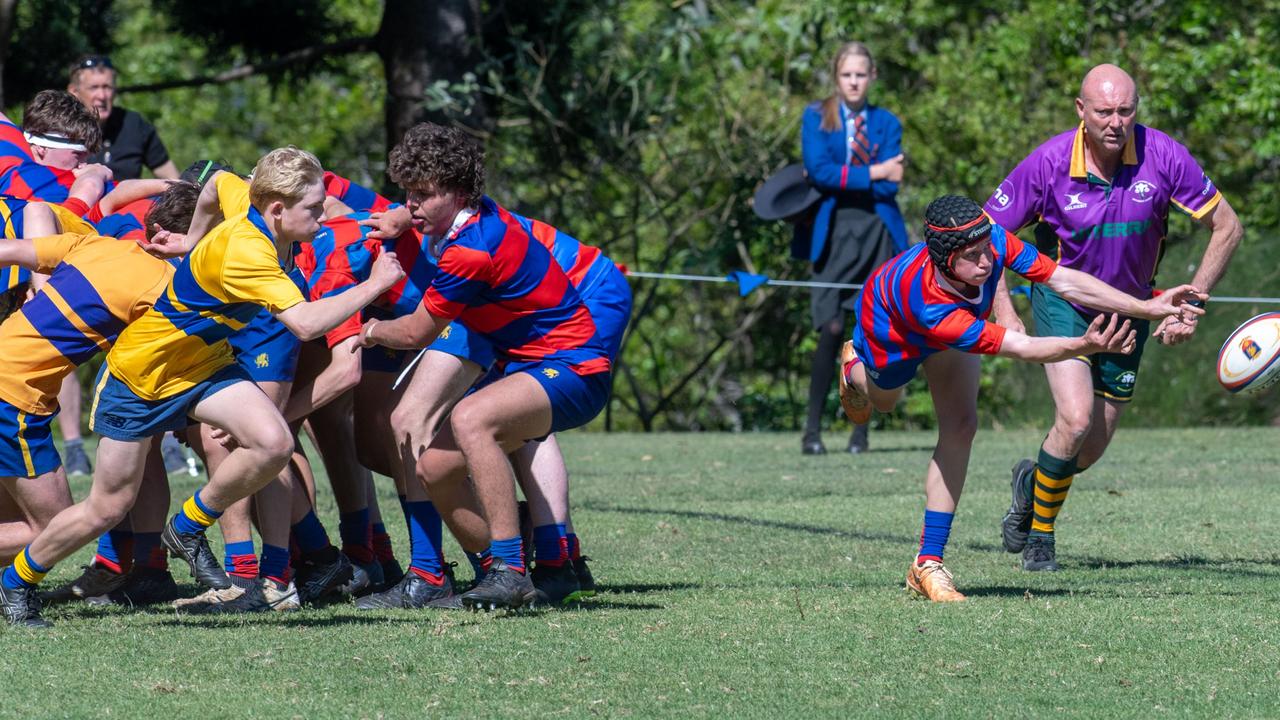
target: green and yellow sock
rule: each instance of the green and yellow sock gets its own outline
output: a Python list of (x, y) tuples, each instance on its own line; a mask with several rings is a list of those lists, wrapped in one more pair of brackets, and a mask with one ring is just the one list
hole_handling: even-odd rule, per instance
[(1039, 453), (1034, 474), (1033, 499), (1033, 517), (1030, 533), (1030, 537), (1052, 538), (1056, 519), (1067, 496), (1076, 472), (1076, 458), (1064, 459), (1051, 455), (1042, 448)]

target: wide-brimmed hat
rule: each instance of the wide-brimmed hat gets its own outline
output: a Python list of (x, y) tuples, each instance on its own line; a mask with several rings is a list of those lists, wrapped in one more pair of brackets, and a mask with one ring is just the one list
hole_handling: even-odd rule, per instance
[(762, 219), (767, 220), (785, 219), (801, 214), (822, 198), (822, 194), (807, 180), (803, 165), (797, 163), (786, 166), (771, 176), (759, 187), (754, 196), (753, 207), (755, 214)]

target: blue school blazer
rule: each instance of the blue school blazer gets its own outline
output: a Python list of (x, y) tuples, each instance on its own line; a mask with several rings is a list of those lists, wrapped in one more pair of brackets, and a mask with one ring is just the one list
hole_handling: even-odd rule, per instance
[[(869, 193), (874, 202), (875, 211), (887, 228), (898, 251), (908, 249), (908, 239), (903, 218), (896, 203), (897, 183), (881, 180), (871, 182), (868, 166), (853, 166), (846, 163), (847, 149), (844, 127), (829, 133), (821, 129), (821, 102), (815, 102), (804, 110), (801, 135), (804, 166), (811, 182), (826, 195), (819, 206), (811, 234), (806, 238), (803, 233), (797, 233), (792, 244), (792, 256), (814, 262), (820, 258), (826, 243), (832, 216), (840, 193)], [(888, 110), (867, 104), (865, 132), (873, 150), (872, 162), (881, 162), (901, 153), (902, 126), (897, 117)]]

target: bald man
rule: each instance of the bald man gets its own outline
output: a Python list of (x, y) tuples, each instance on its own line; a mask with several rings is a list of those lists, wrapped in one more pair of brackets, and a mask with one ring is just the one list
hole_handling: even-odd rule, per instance
[[(1080, 125), (1043, 143), (1014, 169), (986, 203), (985, 210), (998, 225), (1016, 231), (1038, 220), (1035, 236), (1038, 247), (1065, 267), (1084, 271), (1140, 299), (1151, 298), (1171, 208), (1212, 231), (1208, 246), (1191, 282), (1199, 291), (1210, 292), (1221, 278), (1244, 232), (1236, 214), (1189, 152), (1170, 136), (1136, 122), (1139, 98), (1135, 82), (1122, 68), (1107, 64), (1096, 66), (1085, 76), (1075, 103)], [(1144, 320), (1132, 319), (1141, 341), (1130, 356), (1101, 353), (1044, 365), (1055, 405), (1055, 420), (1035, 460), (1023, 459), (1013, 469), (1011, 506), (1002, 522), (1003, 545), (1010, 552), (1022, 552), (1022, 568), (1029, 571), (1058, 570), (1053, 526), (1075, 476), (1098, 461), (1112, 439), (1120, 414), (1133, 395), (1148, 326)], [(1035, 336), (1081, 336), (1095, 313), (1071, 303), (1039, 283), (1031, 289)], [(1185, 342), (1195, 333), (1196, 323), (1166, 318), (1151, 335), (1169, 346)], [(1006, 327), (1022, 328), (1003, 285), (994, 300), (997, 320)]]

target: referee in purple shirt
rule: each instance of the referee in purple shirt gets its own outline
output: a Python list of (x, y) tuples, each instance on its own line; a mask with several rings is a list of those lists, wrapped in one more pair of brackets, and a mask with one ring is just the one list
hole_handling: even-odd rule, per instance
[[(1046, 141), (1013, 170), (984, 206), (993, 221), (1014, 232), (1038, 220), (1036, 244), (1061, 265), (1088, 273), (1142, 300), (1152, 295), (1171, 208), (1211, 230), (1211, 239), (1191, 283), (1202, 292), (1210, 292), (1221, 278), (1244, 232), (1236, 214), (1187, 149), (1163, 132), (1135, 123), (1139, 98), (1134, 80), (1121, 68), (1104, 63), (1087, 72), (1075, 103), (1080, 126)], [(1044, 365), (1056, 409), (1054, 422), (1034, 461), (1025, 458), (1013, 468), (1011, 507), (1002, 521), (1003, 545), (1010, 552), (1022, 552), (1022, 568), (1029, 571), (1057, 571), (1053, 526), (1075, 476), (1098, 461), (1109, 444), (1124, 406), (1132, 399), (1147, 329), (1145, 321), (1133, 320), (1141, 341), (1132, 355), (1097, 354)], [(1031, 289), (1035, 336), (1081, 335), (1094, 314), (1038, 284)], [(1166, 345), (1186, 342), (1195, 332), (1196, 322), (1167, 317), (1152, 334)], [(1002, 285), (994, 309), (1000, 324), (1017, 329), (1022, 326)]]

